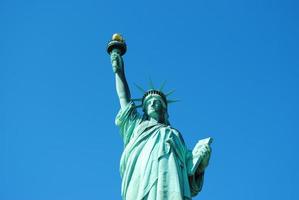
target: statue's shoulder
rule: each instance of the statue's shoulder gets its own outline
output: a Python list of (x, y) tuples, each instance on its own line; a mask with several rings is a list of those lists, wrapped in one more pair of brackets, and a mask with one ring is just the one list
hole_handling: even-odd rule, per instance
[(175, 135), (178, 139), (179, 137), (179, 139), (185, 146), (185, 142), (182, 136), (182, 135), (179, 130), (173, 127), (169, 126), (166, 128), (169, 128), (173, 135)]
[(180, 134), (180, 131), (177, 129), (169, 125), (170, 126), (168, 126), (171, 131), (175, 133)]
[(180, 131), (177, 129), (169, 125), (165, 126), (164, 128), (173, 133), (176, 135), (180, 135)]

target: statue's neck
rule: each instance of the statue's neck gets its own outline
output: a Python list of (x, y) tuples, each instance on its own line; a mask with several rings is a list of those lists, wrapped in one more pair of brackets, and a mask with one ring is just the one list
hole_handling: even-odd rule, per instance
[(151, 122), (158, 123), (162, 123), (163, 124), (164, 123), (164, 119), (162, 117), (158, 117), (154, 118), (155, 117), (149, 117), (149, 121)]

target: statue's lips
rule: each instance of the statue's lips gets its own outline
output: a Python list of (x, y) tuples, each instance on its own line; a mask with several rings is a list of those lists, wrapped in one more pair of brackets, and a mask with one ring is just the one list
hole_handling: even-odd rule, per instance
[(150, 106), (147, 110), (148, 113), (157, 112), (159, 112), (160, 108), (151, 107)]
[(155, 108), (148, 108), (148, 112), (151, 112), (156, 111)]

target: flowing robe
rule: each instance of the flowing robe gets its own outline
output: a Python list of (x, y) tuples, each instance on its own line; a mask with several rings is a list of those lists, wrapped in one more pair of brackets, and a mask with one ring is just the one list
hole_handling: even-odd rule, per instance
[(188, 160), (192, 159), (192, 153), (187, 148), (179, 132), (169, 126), (155, 122), (144, 120), (141, 115), (137, 112), (134, 102), (130, 102), (126, 107), (120, 110), (116, 117), (115, 123), (120, 129), (124, 144), (124, 149), (120, 163), (120, 172), (122, 179), (122, 187), (121, 191), (123, 200), (189, 200), (201, 190), (203, 182), (204, 173), (195, 175), (191, 175), (187, 172), (190, 168)]

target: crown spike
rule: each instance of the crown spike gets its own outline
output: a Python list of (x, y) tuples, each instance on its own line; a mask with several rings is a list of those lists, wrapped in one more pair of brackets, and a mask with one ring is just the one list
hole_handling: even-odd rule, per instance
[(133, 101), (142, 101), (142, 98), (136, 98), (134, 99), (130, 99)]
[(181, 100), (167, 100), (168, 105), (169, 104), (179, 102)]
[(174, 93), (176, 91), (174, 90), (176, 89), (172, 90), (169, 92), (164, 95), (167, 96), (168, 96)]
[(165, 79), (164, 81), (160, 87), (159, 91), (163, 92), (164, 87), (167, 81)]
[(153, 82), (151, 78), (152, 77), (149, 77), (149, 81), (150, 87), (151, 89), (155, 89)]
[(133, 84), (143, 93), (147, 92), (140, 86), (135, 83)]

